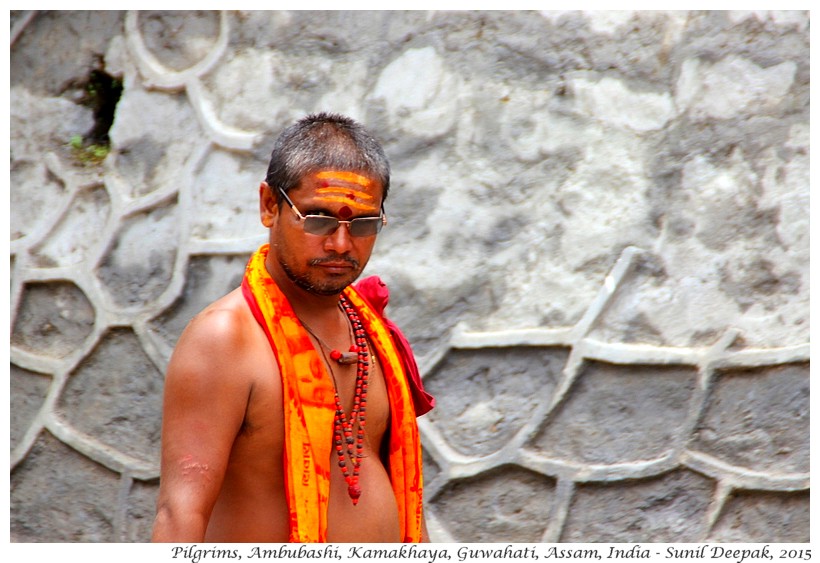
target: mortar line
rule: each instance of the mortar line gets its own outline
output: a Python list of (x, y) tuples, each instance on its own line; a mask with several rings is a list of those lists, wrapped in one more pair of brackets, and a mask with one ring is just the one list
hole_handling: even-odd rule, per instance
[(127, 470), (120, 473), (117, 494), (117, 499), (114, 518), (114, 534), (120, 542), (127, 542), (127, 522), (128, 500), (133, 481)]
[(540, 541), (543, 543), (555, 543), (559, 542), (564, 529), (569, 512), (570, 505), (575, 493), (576, 485), (572, 480), (563, 478), (558, 478), (556, 485), (554, 501), (550, 516), (549, 523), (544, 532)]
[(38, 10), (30, 10), (19, 20), (15, 24), (12, 28), (10, 35), (10, 49), (14, 46), (19, 38), (25, 30), (36, 18), (39, 12)]
[(734, 489), (732, 485), (728, 484), (721, 480), (717, 481), (716, 489), (706, 513), (706, 532), (700, 541), (706, 541), (712, 533), (725, 505), (727, 499)]

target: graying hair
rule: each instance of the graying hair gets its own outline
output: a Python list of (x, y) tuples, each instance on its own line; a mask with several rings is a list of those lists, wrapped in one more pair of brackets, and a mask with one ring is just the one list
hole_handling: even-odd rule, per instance
[(380, 181), (383, 187), (383, 201), (387, 196), (390, 179), (390, 168), (388, 160), (380, 144), (364, 127), (350, 118), (342, 115), (323, 112), (306, 116), (284, 130), (274, 144), (265, 182), (273, 189), (281, 204), (281, 197), (276, 188), (280, 187), (286, 192), (296, 187), (305, 175), (323, 169), (332, 169), (362, 173), (373, 176)]

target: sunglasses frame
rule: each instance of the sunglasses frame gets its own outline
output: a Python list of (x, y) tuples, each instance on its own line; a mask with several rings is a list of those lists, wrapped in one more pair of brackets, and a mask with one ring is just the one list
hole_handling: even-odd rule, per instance
[[(303, 215), (298, 209), (283, 189), (280, 187), (277, 188), (290, 208), (302, 223), (303, 230), (307, 233), (319, 236), (329, 236), (335, 233), (342, 224), (346, 225), (350, 236), (355, 237), (376, 236), (387, 223), (383, 205), (380, 209), (380, 213), (378, 217), (365, 217), (355, 218), (351, 220), (341, 220), (335, 217), (324, 215)], [(327, 232), (311, 232), (307, 227), (308, 223), (308, 219), (318, 219), (325, 223), (329, 223), (331, 219), (336, 222), (335, 227)], [(375, 232), (368, 234), (358, 234), (353, 231), (355, 224), (362, 225), (364, 221), (370, 222), (374, 219), (378, 219), (378, 222), (372, 222), (375, 226)]]

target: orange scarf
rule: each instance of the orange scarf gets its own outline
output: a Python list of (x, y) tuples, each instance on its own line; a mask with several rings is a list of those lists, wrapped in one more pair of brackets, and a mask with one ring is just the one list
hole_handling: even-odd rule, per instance
[[(266, 270), (265, 261), (269, 248), (266, 243), (250, 258), (242, 285), (244, 296), (267, 336), (277, 359), (282, 379), (285, 428), (285, 483), (290, 519), (290, 542), (327, 542), (327, 512), (329, 496), (333, 423), (335, 408), (333, 382), (306, 332), (286, 298)], [(356, 309), (368, 335), (374, 352), (378, 355), (387, 387), (390, 408), (389, 451), (389, 471), (398, 509), (401, 531), (405, 542), (419, 542), (421, 537), (422, 499), (422, 467), (420, 442), (413, 404), (405, 373), (394, 343), (383, 320), (351, 286), (343, 292)]]

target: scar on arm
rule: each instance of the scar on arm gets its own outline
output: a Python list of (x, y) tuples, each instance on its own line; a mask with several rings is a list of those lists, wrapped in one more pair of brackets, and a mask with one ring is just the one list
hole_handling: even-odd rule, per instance
[(211, 469), (209, 465), (201, 463), (195, 460), (191, 454), (182, 457), (179, 463), (183, 479), (190, 480), (196, 477), (204, 477), (210, 481), (210, 475)]

